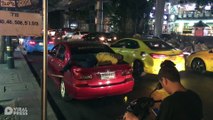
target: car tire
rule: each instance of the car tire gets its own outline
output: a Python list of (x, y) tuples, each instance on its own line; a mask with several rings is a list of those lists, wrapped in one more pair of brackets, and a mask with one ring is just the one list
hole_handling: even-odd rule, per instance
[(65, 84), (63, 80), (61, 80), (60, 87), (60, 95), (63, 100), (66, 101), (70, 100), (70, 98), (68, 96), (66, 89)]
[(194, 59), (191, 64), (191, 69), (194, 71), (202, 74), (206, 72), (206, 66), (203, 60), (201, 59)]
[(144, 67), (142, 62), (138, 60), (136, 60), (133, 64), (133, 76), (136, 77), (141, 77), (142, 73), (144, 73)]

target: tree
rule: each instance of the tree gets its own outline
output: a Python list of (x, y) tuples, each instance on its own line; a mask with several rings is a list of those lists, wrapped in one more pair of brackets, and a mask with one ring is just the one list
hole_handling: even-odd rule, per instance
[[(148, 21), (150, 11), (151, 11), (153, 4), (153, 0), (111, 0), (111, 2), (109, 6), (108, 7), (108, 16), (110, 17), (111, 23), (114, 27), (116, 31), (123, 35), (131, 35), (135, 33), (140, 33), (148, 31), (144, 29), (146, 27), (143, 25), (146, 25)], [(142, 23), (142, 24), (139, 23), (143, 22)], [(131, 29), (132, 28), (134, 29)]]
[(165, 0), (156, 0), (156, 9), (155, 14), (156, 12), (155, 17), (155, 22), (154, 35), (156, 36), (160, 36), (162, 33), (163, 17), (164, 13)]

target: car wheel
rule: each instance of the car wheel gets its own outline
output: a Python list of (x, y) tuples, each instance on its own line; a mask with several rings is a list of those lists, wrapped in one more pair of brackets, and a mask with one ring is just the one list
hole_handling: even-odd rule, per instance
[(63, 80), (61, 80), (60, 87), (60, 95), (63, 100), (68, 101), (69, 99), (69, 98), (67, 94), (65, 84)]
[(193, 71), (197, 72), (202, 73), (202, 74), (206, 72), (206, 66), (204, 62), (202, 61), (204, 60), (198, 59), (194, 59), (192, 62), (191, 67)]
[(136, 77), (140, 77), (144, 71), (144, 68), (142, 67), (144, 67), (142, 62), (141, 62), (137, 60), (136, 60), (133, 65), (133, 76)]

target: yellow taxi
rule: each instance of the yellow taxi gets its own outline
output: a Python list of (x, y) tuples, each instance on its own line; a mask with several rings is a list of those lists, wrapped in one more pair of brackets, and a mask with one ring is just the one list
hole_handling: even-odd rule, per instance
[(182, 51), (171, 46), (165, 42), (159, 39), (144, 39), (128, 38), (124, 38), (115, 42), (110, 46), (115, 52), (120, 54), (123, 55), (123, 59), (127, 62), (132, 65), (133, 69), (133, 75), (138, 76), (142, 75), (143, 73), (158, 74), (160, 68), (160, 64), (165, 60), (170, 60), (174, 62), (178, 71), (184, 71), (185, 69), (185, 60)]
[(213, 49), (209, 49), (211, 50), (205, 50), (193, 53), (191, 55), (187, 57), (186, 62), (186, 67), (191, 68), (193, 71), (201, 73), (205, 73), (206, 71), (211, 72), (213, 72), (213, 62), (212, 64), (213, 58)]

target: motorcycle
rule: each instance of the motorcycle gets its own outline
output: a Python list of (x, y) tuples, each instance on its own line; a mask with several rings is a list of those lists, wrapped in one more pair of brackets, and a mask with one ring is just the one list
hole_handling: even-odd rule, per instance
[[(140, 119), (138, 120), (145, 120), (148, 116), (150, 113), (150, 108), (151, 110), (154, 114), (156, 117), (157, 115), (158, 110), (151, 108), (156, 104), (154, 103), (158, 103), (162, 101), (163, 100), (155, 100), (150, 96), (157, 90), (162, 89), (162, 87), (160, 83), (158, 83), (157, 87), (150, 93), (149, 97), (142, 97), (134, 100), (129, 103), (126, 109), (126, 111), (132, 113)], [(123, 115), (122, 120), (126, 120), (126, 119)]]

